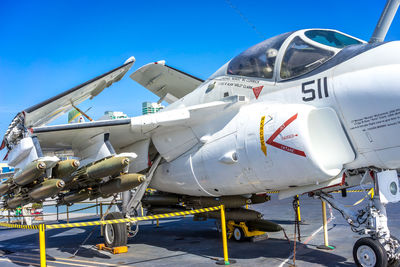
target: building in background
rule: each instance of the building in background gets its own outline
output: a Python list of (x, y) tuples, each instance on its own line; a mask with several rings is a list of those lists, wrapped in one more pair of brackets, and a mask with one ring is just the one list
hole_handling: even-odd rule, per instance
[(105, 111), (104, 115), (98, 119), (101, 120), (110, 120), (117, 119), (128, 118), (128, 116), (122, 112), (118, 111)]
[(7, 165), (9, 164), (6, 163), (0, 163), (0, 173), (6, 173), (14, 171), (14, 168), (13, 168)]
[(14, 170), (15, 169), (11, 167), (6, 163), (0, 163), (0, 184), (1, 183), (7, 180), (8, 178), (8, 176), (2, 176), (1, 174), (10, 173), (8, 172), (13, 172)]
[(143, 102), (142, 105), (142, 115), (151, 114), (155, 113), (164, 108), (161, 104), (153, 102)]

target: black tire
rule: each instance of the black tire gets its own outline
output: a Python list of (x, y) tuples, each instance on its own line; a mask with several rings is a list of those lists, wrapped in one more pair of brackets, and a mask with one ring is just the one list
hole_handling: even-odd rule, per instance
[[(113, 247), (126, 246), (127, 242), (127, 239), (128, 235), (126, 223), (121, 223), (117, 224), (108, 224), (103, 226), (104, 228), (104, 232), (103, 230), (105, 245), (108, 247)], [(107, 214), (105, 218), (105, 220), (123, 219), (123, 215), (119, 212), (112, 212), (108, 214)]]
[(240, 242), (245, 240), (245, 235), (243, 231), (240, 227), (235, 227), (233, 232), (233, 236), (235, 240)]
[(369, 237), (365, 237), (358, 240), (355, 244), (353, 248), (353, 257), (355, 262), (357, 266), (368, 267), (386, 267), (388, 264), (388, 257), (387, 253), (382, 245), (378, 241), (373, 239)]

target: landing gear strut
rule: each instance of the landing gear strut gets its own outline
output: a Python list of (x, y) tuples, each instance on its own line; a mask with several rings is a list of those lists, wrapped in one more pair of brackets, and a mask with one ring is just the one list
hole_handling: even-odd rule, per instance
[[(368, 205), (364, 208), (357, 211), (354, 211), (346, 207), (333, 198), (332, 196), (323, 192), (320, 192), (314, 196), (328, 203), (334, 208), (340, 212), (350, 226), (353, 232), (363, 235), (368, 235), (368, 237), (363, 237), (356, 242), (353, 248), (353, 254), (354, 260), (357, 266), (371, 267), (375, 266), (379, 267), (384, 266), (391, 265), (400, 261), (400, 244), (396, 237), (390, 236), (390, 231), (387, 224), (386, 206), (381, 202), (378, 185), (378, 175), (373, 174), (374, 189), (378, 193), (369, 199)], [(370, 171), (365, 174), (369, 175)]]

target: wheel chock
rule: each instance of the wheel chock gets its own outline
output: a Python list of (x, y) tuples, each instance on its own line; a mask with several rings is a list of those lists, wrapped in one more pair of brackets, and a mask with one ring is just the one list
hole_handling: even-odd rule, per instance
[(101, 244), (97, 244), (96, 246), (98, 250), (105, 250), (110, 252), (114, 254), (119, 254), (128, 252), (128, 248), (127, 246), (113, 247), (112, 248), (105, 246), (105, 244), (103, 243)]

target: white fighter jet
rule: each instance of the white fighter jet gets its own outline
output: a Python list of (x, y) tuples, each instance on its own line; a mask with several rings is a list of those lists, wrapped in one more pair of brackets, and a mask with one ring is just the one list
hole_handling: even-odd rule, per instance
[[(136, 60), (132, 57), (118, 68), (19, 113), (14, 119), (4, 137), (3, 146), (8, 148), (8, 164), (17, 170), (7, 183), (0, 186), (5, 206), (11, 208), (55, 196), (60, 204), (70, 204), (88, 198), (107, 196), (139, 186), (132, 197), (124, 193), (124, 214), (130, 214), (141, 202), (152, 212), (210, 206), (223, 202), (229, 208), (227, 213), (234, 222), (244, 221), (255, 230), (275, 230), (280, 228), (261, 219), (259, 214), (246, 212), (240, 207), (248, 203), (264, 202), (256, 194), (279, 189), (279, 197), (284, 198), (308, 193), (329, 203), (341, 212), (355, 232), (368, 236), (358, 240), (354, 247), (354, 260), (360, 266), (381, 266), (399, 260), (399, 241), (391, 235), (387, 225), (385, 203), (400, 201), (397, 169), (400, 164), (400, 42), (383, 42), (384, 38), (400, 2), (389, 0), (370, 43), (331, 29), (307, 29), (282, 34), (259, 43), (233, 58), (205, 81), (171, 67), (160, 61), (140, 67), (130, 77), (170, 104), (161, 112), (131, 118), (49, 126), (47, 124), (88, 98), (93, 98), (112, 83), (121, 79)], [(370, 182), (375, 189), (375, 196), (364, 209), (353, 213), (326, 193), (359, 185), (363, 187)], [(123, 244), (127, 238), (116, 234), (111, 237), (106, 235), (106, 243), (110, 245)], [(148, 185), (162, 193), (151, 196), (143, 196)], [(73, 159), (60, 161), (61, 151), (69, 151)], [(236, 230), (235, 239), (243, 233)], [(112, 214), (116, 219), (122, 215)], [(210, 213), (206, 217), (218, 216)], [(114, 233), (122, 230), (115, 228)]]

